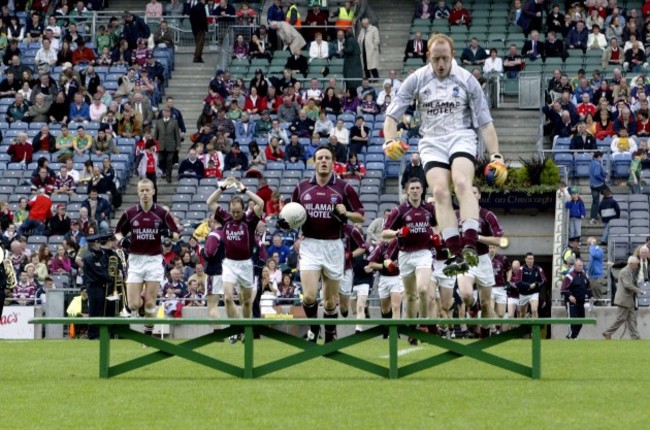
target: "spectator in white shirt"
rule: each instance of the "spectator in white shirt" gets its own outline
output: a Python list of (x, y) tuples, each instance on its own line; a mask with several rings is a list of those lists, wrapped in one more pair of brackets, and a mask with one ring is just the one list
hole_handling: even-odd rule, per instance
[(95, 121), (99, 122), (104, 114), (107, 112), (107, 107), (102, 103), (100, 95), (96, 93), (93, 97), (93, 101), (89, 108), (89, 113), (91, 121)]
[(35, 56), (35, 63), (37, 66), (44, 63), (50, 66), (54, 66), (57, 62), (57, 51), (51, 47), (51, 40), (44, 38), (42, 42), (42, 46), (37, 52)]
[(80, 175), (78, 171), (74, 169), (74, 163), (72, 158), (67, 158), (66, 160), (66, 164), (68, 175), (72, 177), (74, 181), (75, 185), (79, 183)]
[(607, 48), (607, 40), (604, 34), (600, 32), (600, 28), (596, 23), (592, 27), (592, 32), (588, 36), (587, 49), (598, 49), (603, 50)]
[(335, 127), (330, 132), (330, 136), (335, 136), (340, 144), (348, 146), (349, 142), (349, 130), (344, 127), (344, 123), (342, 119), (338, 119)]
[(490, 51), (490, 56), (485, 62), (483, 68), (483, 73), (488, 74), (494, 72), (502, 75), (504, 71), (502, 59), (497, 56), (497, 50), (493, 48)]
[(379, 94), (377, 98), (376, 104), (379, 106), (383, 105), (387, 96), (390, 96), (392, 100), (394, 93), (394, 92), (390, 82), (385, 82), (384, 85), (384, 90), (382, 90)]
[(323, 41), (322, 35), (319, 31), (315, 35), (315, 40), (311, 42), (309, 49), (309, 60), (310, 64), (314, 59), (325, 59), (329, 58), (329, 50), (328, 43)]
[(397, 73), (395, 69), (389, 71), (389, 76), (384, 82), (384, 86), (386, 83), (390, 83), (393, 90), (396, 92), (398, 91), (400, 86), (401, 86), (401, 82), (397, 77)]
[(319, 103), (323, 97), (323, 92), (319, 87), (319, 83), (318, 79), (312, 79), (310, 84), (310, 88), (304, 91), (302, 99), (304, 104), (308, 104), (306, 103), (312, 98)]

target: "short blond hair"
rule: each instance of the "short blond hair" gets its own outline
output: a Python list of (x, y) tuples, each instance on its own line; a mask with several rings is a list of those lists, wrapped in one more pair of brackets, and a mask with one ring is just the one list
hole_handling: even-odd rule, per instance
[(446, 43), (449, 45), (452, 52), (455, 50), (454, 45), (454, 41), (448, 36), (442, 33), (438, 33), (434, 32), (435, 33), (431, 33), (427, 42), (427, 48), (429, 51), (434, 44), (441, 44)]

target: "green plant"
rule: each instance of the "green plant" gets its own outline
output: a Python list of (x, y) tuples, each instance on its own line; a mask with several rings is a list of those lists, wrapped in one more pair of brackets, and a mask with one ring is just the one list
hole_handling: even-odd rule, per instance
[(540, 176), (540, 185), (546, 185), (555, 187), (560, 180), (560, 174), (558, 166), (554, 162), (550, 157), (545, 160), (543, 171)]
[[(521, 163), (526, 170), (528, 175), (530, 185), (538, 185), (542, 184), (541, 179), (542, 173), (545, 167), (545, 159), (536, 155), (531, 158), (526, 160), (527, 159), (520, 158)], [(558, 182), (559, 180), (559, 172), (558, 174)]]

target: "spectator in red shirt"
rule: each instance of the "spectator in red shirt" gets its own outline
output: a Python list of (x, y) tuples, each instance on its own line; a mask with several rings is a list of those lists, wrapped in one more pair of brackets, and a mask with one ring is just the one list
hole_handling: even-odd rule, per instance
[(11, 163), (21, 163), (28, 164), (32, 162), (32, 158), (33, 150), (32, 144), (28, 140), (28, 135), (25, 133), (19, 133), (14, 141), (12, 140), (8, 149), (7, 152), (11, 157)]
[(38, 193), (28, 202), (27, 206), (29, 210), (29, 215), (21, 225), (18, 230), (18, 236), (28, 236), (29, 234), (38, 235), (42, 235), (44, 232), (45, 223), (52, 217), (52, 202), (44, 187), (38, 188)]
[(263, 177), (259, 179), (258, 186), (257, 194), (264, 202), (265, 208), (266, 205), (271, 199), (273, 191), (269, 185), (267, 179)]
[(82, 43), (80, 43), (77, 49), (73, 51), (73, 65), (77, 65), (81, 63), (85, 63), (94, 64), (96, 58), (95, 54), (93, 50), (87, 47)]
[(40, 167), (38, 172), (38, 176), (32, 178), (32, 186), (31, 184), (33, 194), (38, 194), (41, 188), (44, 189), (51, 188), (53, 191), (55, 183), (55, 179), (49, 175), (48, 168), (45, 166)]
[(281, 199), (281, 194), (277, 191), (273, 191), (271, 198), (267, 203), (266, 201), (265, 208), (266, 218), (278, 216), (284, 205)]
[(141, 179), (147, 178), (153, 182), (155, 192), (153, 198), (154, 202), (157, 202), (157, 187), (158, 159), (157, 142), (151, 138), (146, 141), (144, 151), (141, 153), (143, 154), (138, 164), (137, 170), (138, 174)]
[(284, 161), (285, 154), (279, 144), (279, 141), (277, 137), (272, 137), (269, 144), (265, 150), (265, 154), (268, 161)]
[(581, 97), (581, 103), (577, 107), (577, 112), (581, 119), (585, 119), (587, 115), (591, 113), (592, 117), (596, 114), (596, 106), (590, 102), (590, 97), (588, 93), (583, 93)]
[(366, 169), (363, 163), (358, 161), (357, 153), (353, 152), (350, 152), (349, 159), (345, 166), (345, 170), (342, 174), (343, 179), (355, 179), (359, 180), (363, 178), (366, 173)]
[(463, 3), (459, 0), (454, 4), (454, 8), (451, 12), (448, 18), (450, 25), (463, 25), (470, 26), (472, 19), (469, 11), (463, 7)]

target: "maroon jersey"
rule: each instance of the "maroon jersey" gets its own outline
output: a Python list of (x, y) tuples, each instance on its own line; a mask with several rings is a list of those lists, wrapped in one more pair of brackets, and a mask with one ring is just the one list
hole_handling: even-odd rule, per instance
[[(368, 257), (368, 261), (381, 264), (382, 268), (380, 272), (381, 276), (398, 276), (400, 272), (399, 271), (397, 259), (398, 253), (398, 247), (393, 244), (397, 241), (389, 242), (384, 241), (379, 246), (375, 247)], [(384, 261), (391, 260), (394, 264), (394, 269), (390, 270), (384, 266)]]
[(511, 269), (511, 264), (506, 256), (496, 254), (492, 260), (492, 265), (494, 272), (495, 282), (495, 286), (502, 287), (506, 285), (506, 276), (507, 272)]
[(346, 258), (345, 265), (345, 270), (352, 269), (353, 265), (353, 257), (351, 256), (352, 252), (359, 248), (367, 249), (368, 247), (364, 240), (363, 236), (359, 229), (351, 224), (346, 224), (343, 228), (344, 233), (343, 238), (345, 252), (350, 254), (350, 258)]
[(520, 296), (516, 285), (517, 281), (518, 283), (521, 279), (521, 268), (512, 273), (510, 284), (513, 287), (507, 289), (507, 297), (512, 298), (516, 298), (517, 300)]
[[(501, 237), (503, 236), (504, 232), (495, 214), (488, 210), (480, 207), (479, 216), (479, 228), (478, 233), (480, 236)], [(480, 242), (477, 242), (477, 251), (478, 255), (484, 255), (489, 253), (489, 246)], [(460, 221), (460, 214), (457, 209), (456, 214)]]
[(252, 257), (256, 242), (255, 231), (260, 219), (252, 210), (247, 210), (241, 220), (237, 221), (233, 219), (229, 212), (218, 206), (215, 212), (215, 219), (222, 225), (225, 251), (225, 257), (232, 260), (247, 260)]
[(420, 250), (429, 250), (431, 247), (431, 237), (433, 233), (432, 227), (436, 224), (435, 210), (432, 204), (422, 202), (418, 207), (413, 207), (408, 200), (393, 209), (384, 224), (384, 230), (397, 230), (406, 226), (409, 230), (409, 234), (404, 237), (398, 239), (399, 249), (406, 252), (412, 252)]
[(334, 240), (343, 238), (343, 228), (344, 224), (331, 214), (337, 204), (344, 204), (348, 211), (364, 214), (363, 206), (356, 191), (346, 182), (333, 176), (325, 186), (318, 185), (315, 177), (301, 181), (294, 190), (292, 200), (299, 203), (305, 207), (307, 214), (307, 219), (302, 228), (303, 237), (325, 240)]
[(130, 231), (131, 235), (131, 243), (130, 254), (156, 256), (162, 254), (161, 243), (161, 230), (166, 229), (179, 234), (180, 230), (173, 219), (172, 214), (161, 206), (154, 203), (149, 211), (144, 211), (140, 204), (133, 206), (125, 211), (120, 218), (116, 226), (115, 230), (126, 236)]

